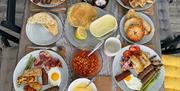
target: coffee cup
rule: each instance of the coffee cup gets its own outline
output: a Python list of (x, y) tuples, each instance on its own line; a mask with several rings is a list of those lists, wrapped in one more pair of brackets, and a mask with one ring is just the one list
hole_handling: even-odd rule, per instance
[(119, 39), (120, 35), (117, 35), (117, 37), (111, 37), (107, 39), (106, 40), (104, 44), (104, 52), (106, 55), (111, 57), (117, 55), (117, 54), (121, 48), (121, 41)]

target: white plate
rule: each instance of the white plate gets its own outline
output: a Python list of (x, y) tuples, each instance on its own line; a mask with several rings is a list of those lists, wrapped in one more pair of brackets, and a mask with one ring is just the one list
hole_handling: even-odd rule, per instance
[(155, 29), (154, 25), (151, 19), (146, 15), (142, 13), (138, 12), (137, 11), (138, 16), (139, 16), (149, 23), (152, 29), (151, 33), (149, 35), (145, 35), (140, 41), (136, 42), (131, 41), (127, 38), (125, 33), (124, 30), (125, 16), (123, 16), (121, 20), (119, 26), (120, 24), (119, 28), (120, 26), (119, 30), (120, 28), (120, 32), (124, 39), (131, 43), (136, 44), (144, 44), (148, 42), (152, 39), (154, 35)]
[[(74, 80), (70, 85), (68, 88), (68, 91), (73, 91), (73, 88), (80, 84), (81, 83), (86, 83), (87, 84), (91, 81), (89, 79), (85, 78), (81, 78)], [(93, 91), (97, 91), (97, 89), (94, 83), (92, 82), (90, 85), (91, 88), (92, 86)]]
[(133, 9), (139, 11), (145, 10), (151, 7), (153, 4), (154, 3), (155, 3), (156, 0), (154, 0), (154, 1), (152, 4), (147, 4), (143, 7), (132, 8), (131, 6), (128, 6), (123, 3), (122, 0), (116, 0), (120, 5), (127, 9)]
[[(123, 52), (127, 50), (128, 50), (131, 45), (128, 46), (123, 48), (122, 48), (118, 54), (117, 53), (117, 57), (116, 55), (113, 62), (112, 70), (113, 74), (112, 73), (113, 79), (113, 81), (114, 79), (116, 83), (122, 90), (123, 88), (123, 91), (135, 91), (128, 88), (123, 80), (119, 82), (116, 81), (115, 78), (115, 76), (121, 73), (121, 64), (120, 66), (121, 57), (123, 56)], [(164, 81), (164, 67), (162, 67), (160, 71), (160, 73), (157, 78), (157, 79), (153, 81), (153, 84), (152, 84), (148, 87), (146, 91), (158, 91), (158, 89), (160, 89)], [(139, 46), (142, 51), (150, 53), (150, 56), (157, 55), (156, 59), (161, 60), (161, 59), (156, 52), (149, 48), (145, 46), (141, 45), (137, 45), (135, 46)]]
[(37, 3), (37, 4), (35, 3), (31, 0), (30, 0), (33, 4), (38, 5), (38, 6), (48, 8), (55, 7), (63, 3), (65, 0), (62, 1), (61, 3), (57, 4), (47, 4)]
[[(27, 64), (28, 60), (31, 54), (33, 57), (37, 57), (39, 56), (39, 52), (44, 50), (36, 50), (37, 51), (34, 51), (26, 55), (20, 60), (15, 69), (13, 75), (13, 84), (16, 91), (24, 91), (23, 88), (23, 86), (17, 86), (16, 81), (18, 77), (22, 74)], [(62, 78), (61, 79), (61, 83), (59, 87), (60, 87), (61, 91), (64, 91), (67, 85), (68, 81), (68, 69), (67, 65), (62, 57), (60, 56), (56, 53), (52, 51), (48, 50), (46, 50), (44, 51), (48, 51), (50, 54), (51, 55), (55, 58), (57, 58), (61, 61), (62, 65), (63, 68), (60, 68)], [(43, 85), (43, 89), (46, 89), (50, 87), (51, 86), (46, 86), (48, 85), (44, 86)]]
[(27, 23), (26, 26), (26, 34), (29, 40), (33, 43), (37, 45), (49, 45), (55, 43), (60, 37), (62, 33), (63, 28), (61, 20), (54, 14), (50, 13), (48, 13), (54, 17), (57, 22), (58, 26), (58, 34), (55, 36), (51, 35), (42, 25), (38, 24), (31, 24)]

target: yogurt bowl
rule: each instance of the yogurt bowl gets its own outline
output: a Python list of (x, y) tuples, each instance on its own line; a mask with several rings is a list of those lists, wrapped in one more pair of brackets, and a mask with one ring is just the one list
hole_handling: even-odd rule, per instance
[(94, 83), (92, 82), (87, 88), (86, 85), (91, 81), (89, 79), (85, 78), (81, 78), (74, 80), (70, 85), (68, 88), (68, 91), (97, 91), (97, 89)]

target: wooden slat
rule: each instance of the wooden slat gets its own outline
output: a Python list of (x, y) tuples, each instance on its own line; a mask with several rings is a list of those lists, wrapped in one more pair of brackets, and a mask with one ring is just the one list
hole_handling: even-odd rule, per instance
[(0, 69), (0, 91), (11, 91), (11, 90), (13, 86), (13, 72), (15, 68), (16, 64), (17, 48), (5, 48), (2, 52), (1, 64)]

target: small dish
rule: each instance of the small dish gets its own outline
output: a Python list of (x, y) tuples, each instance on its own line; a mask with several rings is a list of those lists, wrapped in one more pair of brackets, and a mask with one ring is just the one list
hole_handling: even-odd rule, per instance
[[(80, 78), (75, 80), (70, 84), (69, 88), (68, 86), (68, 91), (73, 91), (73, 89), (77, 86), (82, 83), (88, 84), (90, 81), (89, 79), (85, 78)], [(92, 91), (97, 91), (97, 89), (94, 83), (92, 82), (89, 86), (91, 87)]]

